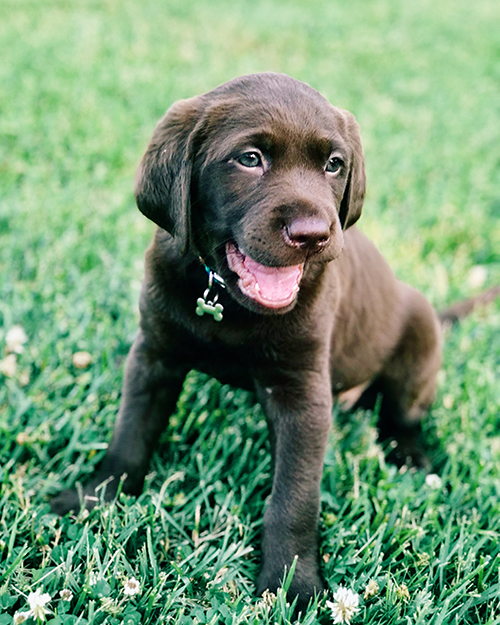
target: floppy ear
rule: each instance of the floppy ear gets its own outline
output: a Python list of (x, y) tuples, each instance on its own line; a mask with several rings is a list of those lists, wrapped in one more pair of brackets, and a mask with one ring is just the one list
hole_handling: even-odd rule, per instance
[(346, 188), (342, 200), (339, 213), (339, 218), (344, 230), (353, 225), (360, 217), (365, 195), (366, 187), (365, 165), (363, 151), (360, 138), (359, 127), (353, 115), (347, 111), (341, 111), (345, 121), (349, 144), (352, 150), (351, 163)]
[(193, 152), (193, 131), (200, 116), (201, 102), (199, 97), (175, 102), (157, 125), (136, 174), (135, 193), (137, 205), (143, 214), (173, 236), (182, 254), (186, 253), (189, 245), (190, 233), (190, 193)]

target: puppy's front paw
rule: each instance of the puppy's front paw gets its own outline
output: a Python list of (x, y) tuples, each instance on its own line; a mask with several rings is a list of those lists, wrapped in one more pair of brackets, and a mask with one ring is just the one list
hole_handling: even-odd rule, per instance
[(387, 460), (393, 464), (400, 468), (404, 465), (429, 471), (431, 467), (431, 462), (421, 441), (421, 436), (411, 433), (410, 435), (400, 434), (393, 437), (390, 444), (389, 450), (387, 454)]
[(87, 510), (91, 510), (97, 504), (99, 500), (94, 490), (89, 491), (87, 490), (78, 492), (76, 489), (70, 488), (70, 489), (61, 491), (61, 492), (50, 500), (50, 508), (53, 513), (63, 516), (71, 512), (78, 512), (82, 506), (82, 502)]
[(63, 516), (72, 511), (75, 513), (79, 512), (83, 504), (85, 509), (92, 510), (101, 500), (110, 501), (116, 496), (120, 481), (113, 476), (105, 475), (96, 477), (82, 489), (68, 489), (61, 492), (50, 501), (51, 511), (59, 516)]
[[(297, 597), (296, 611), (304, 614), (310, 601), (317, 595), (323, 592), (325, 587), (319, 573), (319, 569), (316, 563), (311, 563), (307, 564), (298, 560), (297, 562), (294, 574), (290, 585), (287, 591), (287, 599), (290, 603)], [(272, 567), (264, 567), (260, 574), (257, 586), (257, 593), (260, 597), (266, 590), (276, 595), (278, 588), (282, 587), (289, 569), (284, 567), (270, 566)]]
[[(70, 512), (78, 512), (81, 507), (80, 495), (76, 489), (69, 489), (61, 492), (53, 498), (51, 499), (50, 503), (51, 511), (59, 516), (63, 516)], [(94, 505), (87, 505), (88, 497), (85, 501), (85, 507), (91, 509)]]

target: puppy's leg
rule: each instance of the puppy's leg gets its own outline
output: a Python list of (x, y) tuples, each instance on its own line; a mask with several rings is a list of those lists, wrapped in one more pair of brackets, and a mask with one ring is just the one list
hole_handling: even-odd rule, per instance
[[(121, 476), (127, 475), (123, 485), (124, 492), (137, 494), (141, 491), (153, 449), (172, 412), (174, 411), (186, 372), (168, 364), (166, 357), (162, 353), (162, 359), (147, 346), (142, 333), (139, 334), (132, 347), (127, 360), (121, 405), (110, 445), (100, 468), (83, 490), (87, 508), (91, 509), (97, 501), (95, 489), (107, 480), (105, 496), (107, 500), (112, 499), (117, 490)], [(80, 507), (79, 495), (75, 489), (60, 492), (51, 502), (52, 511), (62, 515), (72, 510), (77, 511)]]
[(356, 406), (373, 407), (380, 398), (379, 435), (380, 440), (390, 440), (394, 443), (388, 459), (399, 465), (408, 464), (425, 467), (430, 464), (421, 445), (421, 419), (428, 411), (435, 395), (437, 373), (441, 364), (441, 330), (435, 311), (421, 294), (404, 284), (406, 304), (406, 322), (399, 342), (392, 357), (376, 380), (362, 395)]
[(264, 516), (262, 545), (263, 557), (262, 569), (257, 586), (258, 595), (267, 589), (275, 593), (284, 577), (285, 567), (289, 570), (297, 554), (298, 560), (294, 577), (289, 592), (290, 600), (298, 595), (298, 609), (304, 609), (315, 592), (320, 592), (323, 588), (319, 570), (318, 535), (318, 521), (320, 501), (320, 485), (323, 469), (323, 461), (331, 423), (332, 399), (328, 374), (321, 375), (314, 372), (297, 374), (283, 374), (280, 380), (256, 382), (257, 394), (266, 414), (271, 432), (274, 471), (271, 500)]

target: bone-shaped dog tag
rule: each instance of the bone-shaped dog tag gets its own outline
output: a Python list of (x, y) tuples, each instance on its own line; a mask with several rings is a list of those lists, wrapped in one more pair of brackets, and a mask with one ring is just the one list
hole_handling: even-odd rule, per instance
[(216, 322), (220, 322), (223, 318), (223, 313), (224, 307), (219, 303), (207, 302), (203, 297), (197, 298), (197, 304), (195, 312), (199, 316), (203, 316), (204, 314), (208, 314), (212, 316)]
[(224, 308), (222, 304), (217, 303), (218, 298), (218, 294), (215, 294), (215, 297), (211, 300), (207, 300), (214, 284), (214, 282), (221, 287), (225, 289), (225, 284), (223, 278), (213, 271), (206, 265), (200, 256), (200, 262), (203, 264), (208, 276), (208, 285), (202, 297), (197, 298), (197, 305), (195, 311), (198, 316), (202, 316), (205, 314), (211, 315), (215, 321), (220, 322), (223, 318), (223, 312)]

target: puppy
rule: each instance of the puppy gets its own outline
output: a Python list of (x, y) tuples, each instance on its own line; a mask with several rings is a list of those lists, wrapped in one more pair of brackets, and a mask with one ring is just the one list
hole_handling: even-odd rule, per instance
[[(153, 450), (175, 407), (186, 373), (194, 367), (232, 385), (255, 391), (268, 420), (273, 462), (272, 494), (263, 521), (262, 564), (256, 592), (275, 591), (297, 554), (298, 562), (289, 594), (303, 609), (314, 594), (324, 589), (319, 570), (318, 523), (323, 458), (329, 434), (333, 401), (337, 395), (354, 390), (360, 406), (380, 404), (380, 438), (394, 440), (396, 462), (425, 465), (425, 457), (418, 444), (420, 421), (433, 399), (441, 360), (439, 320), (432, 307), (420, 293), (397, 280), (377, 249), (353, 224), (359, 219), (365, 194), (365, 168), (358, 126), (352, 114), (334, 107), (309, 86), (282, 74), (264, 73), (237, 78), (201, 96), (175, 103), (156, 127), (136, 176), (136, 198), (139, 209), (159, 226), (146, 257), (146, 268), (140, 302), (140, 329), (128, 357), (121, 405), (111, 443), (101, 467), (83, 493), (93, 497), (97, 486), (110, 478), (105, 495), (112, 499), (121, 476), (125, 473), (124, 492), (140, 493)], [(52, 501), (52, 509), (61, 514), (81, 506), (76, 491), (64, 491)]]

